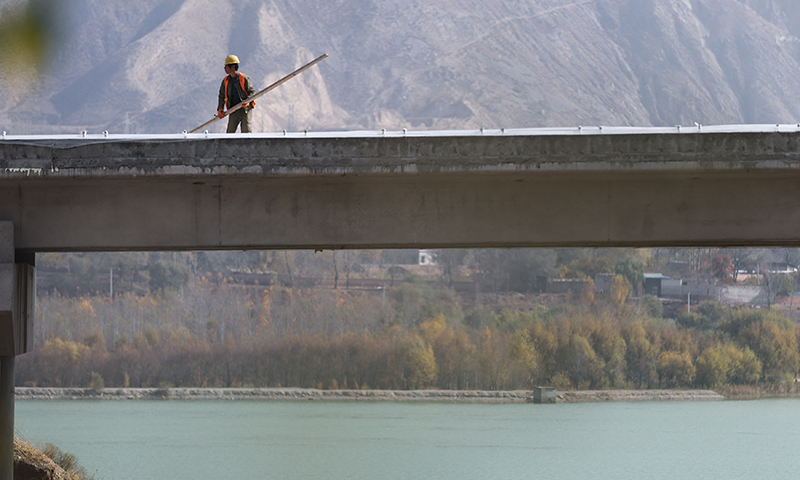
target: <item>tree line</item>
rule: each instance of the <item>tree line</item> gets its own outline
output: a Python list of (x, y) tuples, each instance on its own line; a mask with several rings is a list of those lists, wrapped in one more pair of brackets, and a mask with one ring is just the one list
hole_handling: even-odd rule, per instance
[(729, 308), (707, 302), (674, 319), (663, 319), (661, 302), (651, 296), (633, 297), (633, 284), (622, 274), (617, 274), (608, 295), (597, 295), (591, 285), (583, 292), (574, 294), (566, 302), (520, 310), (493, 310), (477, 304), (470, 307), (446, 283), (424, 282), (412, 275), (392, 287), (374, 291), (360, 291), (337, 288), (295, 288), (284, 285), (247, 286), (228, 283), (224, 278), (192, 277), (187, 282), (141, 294), (63, 296), (56, 292), (38, 296), (34, 351), (18, 358), (17, 385), (105, 387), (284, 387), (416, 389), (421, 388), (508, 390), (547, 384), (564, 389), (719, 387), (725, 385), (765, 385), (775, 388), (793, 388), (800, 364), (800, 327), (776, 309)]
[[(163, 289), (179, 290), (195, 278), (246, 272), (272, 277), (262, 284), (277, 282), (290, 287), (309, 287), (325, 283), (334, 287), (348, 289), (351, 279), (372, 276), (379, 270), (390, 284), (403, 279), (407, 273), (402, 265), (417, 263), (418, 250), (359, 250), (352, 251), (151, 252), (103, 253), (46, 253), (37, 255), (40, 288), (49, 293), (57, 291), (68, 296), (133, 292), (139, 295), (154, 294)], [(640, 288), (644, 271), (679, 277), (688, 277), (731, 284), (738, 281), (742, 272), (750, 273), (748, 281), (768, 287), (772, 293), (786, 295), (800, 289), (800, 275), (785, 268), (800, 266), (800, 248), (702, 248), (598, 249), (573, 248), (569, 249), (456, 249), (433, 251), (441, 282), (449, 286), (465, 281), (481, 292), (542, 293), (547, 278), (592, 279), (599, 273), (620, 274), (627, 278), (637, 292)]]

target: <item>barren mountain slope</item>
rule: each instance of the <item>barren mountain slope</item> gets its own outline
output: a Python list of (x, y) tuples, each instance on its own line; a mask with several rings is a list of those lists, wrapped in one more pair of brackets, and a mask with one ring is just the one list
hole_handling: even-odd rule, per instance
[[(144, 0), (132, 3), (122, 0), (75, 0), (65, 7), (69, 35), (64, 38), (48, 75), (25, 94), (13, 93), (5, 82), (0, 112), (0, 128), (15, 133), (94, 131), (168, 133), (195, 127), (214, 115), (224, 56), (235, 52), (242, 60), (241, 70), (250, 76), (259, 89), (325, 51), (330, 58), (260, 100), (255, 113), (256, 131), (315, 129), (486, 128), (588, 125), (667, 125), (699, 123), (794, 123), (800, 119), (800, 98), (796, 84), (800, 74), (800, 8), (795, 0), (442, 0), (434, 3), (409, 0)], [(224, 121), (211, 128), (220, 132)]]

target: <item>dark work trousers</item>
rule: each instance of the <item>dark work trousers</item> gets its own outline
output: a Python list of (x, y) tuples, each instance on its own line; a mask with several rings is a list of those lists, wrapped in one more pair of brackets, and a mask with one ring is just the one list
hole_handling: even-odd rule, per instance
[(250, 133), (252, 130), (251, 126), (252, 112), (252, 108), (242, 108), (235, 111), (228, 116), (229, 120), (228, 122), (227, 133), (235, 133), (239, 125), (241, 124), (241, 133)]

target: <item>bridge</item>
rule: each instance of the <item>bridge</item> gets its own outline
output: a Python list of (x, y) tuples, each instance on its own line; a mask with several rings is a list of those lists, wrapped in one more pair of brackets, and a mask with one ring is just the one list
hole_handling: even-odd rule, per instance
[(101, 135), (0, 136), (0, 480), (10, 479), (13, 466), (13, 357), (31, 350), (35, 287), (35, 252), (260, 249), (599, 247), (800, 245), (800, 125), (699, 126), (662, 128), (591, 127), (430, 132), (397, 131), (253, 134)]

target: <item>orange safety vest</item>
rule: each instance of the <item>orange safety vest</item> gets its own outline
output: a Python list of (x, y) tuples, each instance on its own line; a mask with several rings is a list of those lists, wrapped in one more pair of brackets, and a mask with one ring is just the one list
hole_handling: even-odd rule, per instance
[[(231, 105), (229, 105), (229, 99), (227, 98), (228, 92), (228, 84), (230, 76), (226, 75), (224, 79), (224, 84), (225, 100), (224, 98), (226, 108), (231, 108)], [(245, 82), (243, 74), (239, 74), (238, 77), (240, 81), (241, 88), (245, 95), (247, 95), (247, 91), (245, 87)], [(249, 103), (250, 108), (255, 108), (255, 100)], [(247, 104), (242, 107), (249, 105)]]

